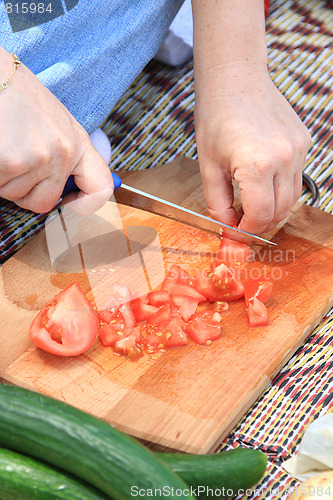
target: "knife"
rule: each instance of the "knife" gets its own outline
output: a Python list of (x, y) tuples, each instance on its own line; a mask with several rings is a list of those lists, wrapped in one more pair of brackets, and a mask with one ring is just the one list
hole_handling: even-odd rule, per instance
[[(223, 230), (228, 238), (250, 244), (273, 245), (277, 245), (275, 243), (256, 235), (246, 232), (183, 207), (122, 183), (120, 178), (115, 172), (111, 172), (113, 178), (116, 201), (119, 203), (163, 216), (168, 218), (221, 236)], [(63, 196), (73, 192), (79, 191), (72, 174), (67, 181), (63, 191)]]

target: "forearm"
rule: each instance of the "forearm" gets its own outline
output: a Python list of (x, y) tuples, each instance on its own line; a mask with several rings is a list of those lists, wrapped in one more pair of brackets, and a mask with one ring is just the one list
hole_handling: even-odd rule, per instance
[(267, 63), (267, 53), (265, 35), (265, 24), (263, 0), (192, 0), (194, 27), (194, 65), (196, 85), (196, 93), (217, 91), (221, 80), (226, 74), (228, 79), (235, 77), (242, 71), (251, 76), (258, 71), (266, 71)]
[(13, 59), (12, 55), (0, 46), (0, 86), (5, 81), (6, 81), (11, 72), (13, 68)]

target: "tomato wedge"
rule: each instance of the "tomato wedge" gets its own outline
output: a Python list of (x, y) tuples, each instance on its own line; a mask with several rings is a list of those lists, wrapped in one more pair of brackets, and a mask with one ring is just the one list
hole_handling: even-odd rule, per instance
[(149, 317), (149, 323), (153, 325), (157, 325), (161, 323), (170, 319), (171, 315), (171, 303), (167, 303), (162, 306), (153, 314)]
[(252, 256), (252, 252), (251, 247), (243, 243), (239, 242), (226, 238), (221, 237), (220, 245), (217, 256), (217, 260), (229, 266), (236, 262), (245, 262), (249, 260)]
[(165, 303), (170, 301), (170, 296), (168, 291), (166, 290), (155, 290), (157, 291), (149, 292), (147, 295), (149, 304), (153, 305), (151, 306), (159, 307)]
[(165, 347), (176, 347), (186, 345), (190, 342), (189, 341), (184, 329), (185, 327), (185, 323), (180, 316), (174, 315), (168, 322), (162, 323), (159, 327), (159, 331), (164, 335), (166, 339), (165, 343)]
[(174, 305), (178, 307), (181, 316), (184, 321), (188, 321), (190, 318), (195, 312), (199, 303), (198, 300), (193, 297), (181, 294), (176, 294), (176, 293), (171, 295), (171, 299)]
[(114, 352), (121, 355), (126, 357), (131, 360), (136, 360), (143, 356), (141, 345), (141, 331), (138, 326), (131, 329), (126, 329), (124, 337), (116, 341), (114, 345)]
[(233, 280), (228, 289), (214, 286), (209, 276), (211, 274), (206, 271), (199, 273), (196, 282), (197, 289), (209, 300), (213, 302), (220, 301), (226, 301), (231, 302), (239, 299), (244, 296), (244, 287), (241, 281), (235, 273)]
[(147, 295), (144, 295), (133, 300), (131, 304), (133, 313), (137, 322), (140, 322), (148, 320), (152, 315), (158, 311), (158, 307), (148, 304), (148, 299)]
[(202, 345), (210, 345), (212, 341), (217, 339), (221, 337), (221, 319), (220, 313), (209, 310), (207, 311), (201, 311), (197, 313), (193, 316), (189, 322), (186, 327), (186, 332), (197, 344)]
[(269, 324), (268, 312), (266, 306), (259, 300), (255, 296), (249, 300), (247, 310), (248, 318), (250, 327), (254, 327), (265, 326)]
[(200, 293), (196, 287), (196, 281), (183, 269), (179, 266), (172, 264), (162, 284), (162, 290), (167, 290), (170, 294), (172, 293), (181, 294), (185, 295), (190, 296), (196, 299), (200, 302), (206, 301), (206, 297), (201, 293)]
[(117, 341), (124, 337), (124, 330), (120, 329), (115, 326), (109, 324), (105, 324), (101, 326), (100, 325), (99, 332), (100, 339), (103, 345), (109, 347), (113, 347)]
[(259, 279), (250, 279), (244, 284), (245, 292), (245, 300), (247, 305), (251, 298), (255, 297), (261, 302), (265, 304), (267, 303), (271, 295), (273, 284), (271, 281)]
[(97, 335), (99, 324), (97, 313), (77, 282), (76, 281), (54, 297), (54, 299), (43, 307), (32, 323), (29, 335), (33, 343), (42, 349), (50, 353), (63, 356), (75, 356), (86, 352), (93, 344)]

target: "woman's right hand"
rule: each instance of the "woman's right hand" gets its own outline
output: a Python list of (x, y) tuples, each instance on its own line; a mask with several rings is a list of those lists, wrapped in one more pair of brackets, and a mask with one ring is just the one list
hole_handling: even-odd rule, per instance
[[(0, 94), (0, 197), (13, 201), (20, 207), (39, 213), (49, 212), (59, 200), (68, 176), (73, 175), (80, 192), (71, 194), (64, 198), (65, 202), (71, 201), (71, 208), (82, 214), (92, 213), (104, 205), (113, 192), (112, 176), (107, 164), (93, 146), (87, 133), (64, 106), (34, 75), (28, 68), (22, 64), (15, 72), (8, 85)], [(0, 83), (7, 80), (13, 69), (13, 56), (0, 48)]]

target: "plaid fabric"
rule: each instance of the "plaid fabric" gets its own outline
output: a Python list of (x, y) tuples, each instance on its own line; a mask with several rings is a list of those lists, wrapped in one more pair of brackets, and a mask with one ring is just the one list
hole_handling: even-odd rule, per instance
[[(333, 47), (332, 43), (333, 13), (326, 0), (276, 0), (271, 2), (267, 25), (267, 39), (269, 50), (269, 67), (273, 79), (311, 131), (313, 142), (308, 158), (305, 170), (319, 185), (321, 194), (321, 209), (333, 213), (333, 140), (332, 129), (333, 107)], [(221, 443), (220, 450), (244, 446), (249, 446), (263, 450), (269, 457), (267, 474), (249, 498), (286, 498), (297, 482), (282, 469), (283, 461), (296, 451), (306, 427), (310, 422), (333, 407), (332, 347), (333, 343), (333, 309), (288, 363), (280, 372), (228, 437)], [(153, 61), (144, 70), (128, 90), (103, 125), (103, 129), (110, 137), (113, 149), (112, 168), (116, 170), (151, 168), (155, 165), (167, 162), (180, 154), (196, 159), (193, 115), (194, 99), (192, 62), (180, 68), (170, 68)], [(6, 260), (36, 233), (43, 225), (44, 217), (17, 208), (14, 204), (3, 201), (0, 207), (1, 261)], [(309, 202), (311, 195), (304, 191), (303, 202)]]

